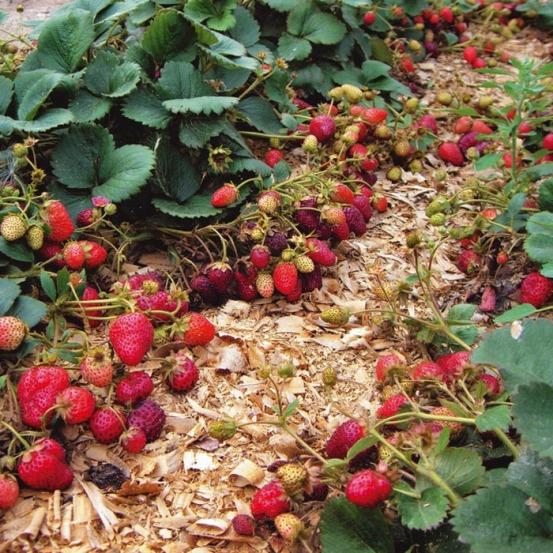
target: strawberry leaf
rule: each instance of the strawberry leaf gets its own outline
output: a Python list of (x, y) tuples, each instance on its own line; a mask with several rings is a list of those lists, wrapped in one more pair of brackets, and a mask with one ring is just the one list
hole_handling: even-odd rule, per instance
[(401, 493), (402, 490), (412, 493), (415, 491), (404, 482), (400, 482), (396, 486), (400, 491), (396, 492), (395, 496), (402, 523), (410, 529), (421, 530), (428, 530), (436, 527), (443, 521), (447, 514), (449, 503), (445, 493), (441, 488), (433, 487), (429, 487), (422, 491), (420, 498), (412, 497)]
[(20, 288), (17, 283), (12, 280), (13, 279), (0, 278), (0, 316), (4, 315), (8, 311), (15, 301), (21, 292)]

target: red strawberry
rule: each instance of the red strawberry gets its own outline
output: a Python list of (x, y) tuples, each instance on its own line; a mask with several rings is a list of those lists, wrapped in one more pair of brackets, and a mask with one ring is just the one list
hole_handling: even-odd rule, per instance
[(184, 343), (189, 346), (205, 345), (211, 341), (215, 335), (216, 330), (213, 324), (201, 314), (193, 312), (191, 312), (186, 319), (187, 323), (187, 329), (184, 333), (183, 338)]
[[(103, 310), (97, 309), (93, 306), (84, 306), (83, 304), (85, 314), (86, 314), (88, 322), (91, 328), (94, 328), (100, 325), (102, 321), (94, 319), (94, 317), (102, 317), (103, 313)], [(84, 301), (99, 300), (99, 294), (97, 290), (91, 286), (87, 285), (85, 288), (81, 299)]]
[(487, 65), (485, 60), (479, 57), (471, 64), (473, 68), (477, 69), (481, 69), (487, 67)]
[(133, 371), (124, 376), (122, 380), (117, 383), (115, 390), (115, 395), (118, 402), (125, 404), (129, 403), (133, 404), (140, 400), (145, 399), (152, 393), (154, 385), (151, 377), (144, 371)]
[(336, 129), (336, 126), (333, 118), (328, 115), (318, 115), (312, 119), (309, 125), (309, 132), (316, 137), (319, 142), (326, 142), (332, 138)]
[(520, 294), (522, 303), (528, 303), (539, 309), (549, 302), (553, 294), (553, 281), (545, 277), (538, 272), (532, 272), (523, 279), (520, 289)]
[(306, 241), (307, 251), (306, 255), (312, 259), (316, 263), (323, 266), (331, 266), (335, 264), (337, 259), (335, 254), (330, 249), (326, 243), (316, 238), (308, 238)]
[(237, 270), (235, 273), (235, 278), (237, 285), (237, 289), (239, 297), (244, 301), (251, 301), (257, 297), (257, 291), (254, 283), (251, 282), (249, 278), (239, 271)]
[(443, 380), (447, 377), (441, 367), (437, 364), (431, 361), (420, 361), (412, 370), (412, 376), (413, 380), (423, 380), (434, 379)]
[(509, 259), (509, 257), (507, 253), (503, 251), (501, 251), (497, 254), (496, 261), (498, 265), (502, 265), (506, 263)]
[(382, 419), (390, 417), (398, 414), (402, 405), (408, 404), (407, 398), (402, 394), (397, 394), (390, 397), (377, 409), (376, 414), (377, 418)]
[(354, 193), (349, 187), (342, 183), (336, 183), (331, 193), (331, 199), (336, 202), (341, 203), (348, 204), (352, 204), (354, 200)]
[(488, 393), (494, 396), (500, 394), (502, 387), (500, 380), (496, 377), (490, 374), (485, 373), (480, 376), (479, 380), (484, 384), (488, 391)]
[(98, 387), (106, 387), (112, 382), (113, 374), (113, 368), (111, 360), (104, 350), (101, 348), (96, 348), (90, 351), (82, 358), (80, 365), (81, 375), (84, 381)]
[(337, 427), (327, 442), (325, 450), (328, 458), (337, 458), (341, 459), (345, 458), (350, 448), (359, 440), (364, 436), (365, 432), (364, 428), (360, 423), (353, 419), (349, 419)]
[(65, 261), (63, 258), (63, 249), (58, 243), (51, 241), (45, 241), (44, 245), (40, 248), (39, 253), (40, 257), (45, 260), (49, 260), (52, 259), (53, 263), (59, 268), (63, 268), (65, 265)]
[(407, 73), (414, 73), (416, 69), (415, 68), (412, 57), (409, 55), (402, 55), (399, 61), (400, 68)]
[(169, 313), (174, 312), (177, 308), (177, 303), (168, 292), (161, 290), (151, 294), (143, 294), (137, 297), (137, 306), (141, 311), (150, 312), (149, 314), (152, 319), (162, 321), (168, 321), (170, 317)]
[(63, 250), (63, 257), (66, 264), (69, 268), (74, 270), (78, 270), (82, 268), (85, 262), (85, 253), (80, 243), (72, 241), (66, 244)]
[(289, 511), (291, 507), (290, 501), (281, 484), (278, 480), (273, 480), (257, 490), (252, 499), (251, 504), (251, 510), (252, 514), (255, 519), (269, 518), (273, 519), (280, 514)]
[(375, 194), (372, 199), (372, 205), (375, 209), (377, 212), (381, 213), (385, 212), (388, 208), (388, 201), (387, 197), (381, 194)]
[(85, 265), (87, 269), (93, 269), (98, 267), (104, 263), (107, 258), (108, 253), (106, 249), (100, 244), (96, 242), (92, 241), (80, 241), (79, 243), (83, 249), (85, 256)]
[(477, 133), (480, 134), (484, 134), (486, 135), (491, 134), (495, 131), (491, 128), (484, 122), (480, 120), (475, 120), (472, 126), (472, 131)]
[(462, 249), (456, 262), (456, 264), (459, 270), (466, 274), (470, 274), (477, 270), (480, 263), (480, 256), (472, 250), (468, 249)]
[(189, 391), (199, 379), (199, 370), (193, 360), (188, 357), (184, 357), (177, 360), (175, 364), (171, 369), (167, 377), (167, 382), (173, 391), (182, 392)]
[(109, 339), (113, 348), (123, 363), (132, 366), (136, 365), (141, 362), (145, 355), (149, 350), (153, 342), (154, 328), (148, 318), (142, 313), (131, 313), (120, 315), (112, 324), (109, 330)]
[(43, 421), (42, 418), (46, 414), (44, 422), (46, 424), (50, 421), (54, 413), (51, 409), (56, 403), (56, 399), (59, 393), (69, 386), (70, 381), (68, 373), (64, 368), (56, 366), (35, 366), (26, 370), (20, 378), (17, 389), (17, 394), (22, 422), (27, 425), (37, 429), (41, 429)]
[(207, 272), (207, 277), (216, 292), (220, 294), (228, 294), (229, 289), (234, 279), (233, 271), (227, 263), (219, 262), (210, 266)]
[(377, 125), (381, 123), (387, 119), (388, 113), (385, 109), (379, 108), (366, 108), (362, 114), (363, 119), (372, 125)]
[(389, 480), (385, 476), (369, 469), (355, 473), (346, 486), (345, 494), (348, 500), (352, 503), (358, 506), (368, 508), (374, 508), (380, 503), (388, 498), (392, 492), (392, 486)]
[(371, 219), (372, 215), (372, 209), (370, 199), (364, 195), (360, 194), (355, 195), (353, 200), (352, 205), (356, 207), (360, 211), (364, 219), (367, 223)]
[(350, 230), (346, 220), (342, 223), (333, 225), (331, 231), (333, 236), (340, 241), (349, 239)]
[[(351, 146), (348, 150), (348, 157), (357, 160), (362, 160), (367, 157), (367, 151), (368, 153), (367, 147), (361, 144), (356, 143)], [(352, 203), (350, 202), (342, 202), (338, 199), (334, 199), (334, 195), (330, 195), (332, 199), (341, 203)]]
[(436, 359), (436, 363), (441, 369), (445, 379), (448, 380), (453, 380), (459, 378), (464, 370), (470, 363), (471, 352), (463, 351), (442, 355)]
[(46, 206), (44, 218), (49, 228), (48, 231), (48, 235), (49, 239), (55, 242), (62, 242), (68, 239), (74, 231), (74, 226), (71, 218), (64, 205), (59, 201), (55, 200), (48, 203)]
[(76, 386), (69, 386), (60, 393), (57, 398), (57, 409), (67, 424), (80, 424), (90, 419), (95, 409), (95, 397), (88, 389)]
[(27, 326), (19, 319), (12, 316), (2, 316), (0, 319), (0, 350), (7, 351), (14, 351), (21, 345), (27, 333)]
[(50, 454), (60, 460), (65, 462), (66, 456), (65, 450), (61, 444), (55, 440), (50, 438), (39, 438), (33, 445), (38, 448), (40, 445), (40, 449)]
[[(368, 158), (370, 159), (366, 159), (362, 160), (361, 164), (361, 168), (365, 171), (370, 173), (370, 172), (374, 171), (378, 168), (379, 164), (378, 160), (375, 158)], [(376, 177), (375, 175), (375, 179), (376, 181)]]
[(256, 528), (255, 520), (250, 516), (246, 514), (238, 514), (232, 518), (232, 525), (235, 532), (240, 535), (249, 536), (254, 536)]
[(473, 124), (473, 119), (469, 116), (461, 116), (455, 123), (453, 127), (453, 132), (457, 134), (464, 134), (468, 133), (472, 130)]
[(275, 288), (284, 295), (292, 293), (296, 289), (298, 278), (298, 272), (296, 266), (290, 262), (283, 262), (276, 266), (273, 271), (273, 279)]
[(421, 118), (416, 125), (420, 128), (425, 129), (433, 133), (436, 133), (438, 129), (437, 122), (436, 118), (429, 114), (425, 114)]
[(126, 284), (130, 289), (134, 291), (139, 290), (154, 290), (157, 284), (157, 289), (162, 288), (164, 285), (163, 279), (161, 275), (154, 271), (150, 271), (145, 273), (138, 273), (130, 276), (126, 282)]
[(466, 46), (463, 51), (463, 56), (466, 62), (472, 65), (476, 60), (478, 57), (478, 51), (476, 47), (472, 46)]
[(277, 149), (269, 149), (265, 154), (264, 159), (266, 164), (271, 168), (275, 167), (278, 163), (284, 159), (284, 156), (283, 152)]
[(52, 491), (65, 489), (70, 486), (73, 479), (73, 474), (71, 470), (64, 461), (50, 451), (47, 445), (39, 441), (20, 458), (17, 468), (18, 475), (22, 482), (32, 489)]
[(441, 17), (445, 22), (449, 24), (453, 23), (454, 19), (454, 15), (450, 7), (445, 6), (440, 9), (439, 13)]
[(223, 186), (214, 191), (211, 197), (211, 206), (218, 208), (223, 208), (228, 206), (232, 204), (237, 200), (238, 196), (238, 190), (235, 185), (226, 182)]
[(542, 143), (542, 147), (547, 150), (553, 150), (553, 133), (548, 133), (548, 134), (544, 136)]
[(143, 430), (146, 435), (147, 443), (151, 442), (159, 438), (166, 418), (165, 414), (161, 407), (154, 401), (150, 399), (146, 399), (133, 409), (128, 418), (128, 425), (131, 427), (137, 427)]
[(376, 15), (373, 11), (369, 11), (364, 14), (363, 19), (364, 24), (368, 26), (372, 25), (376, 20)]
[(125, 415), (122, 412), (111, 407), (105, 407), (96, 410), (90, 420), (90, 428), (95, 439), (100, 443), (107, 444), (116, 442), (121, 435), (124, 429), (126, 421)]
[(388, 377), (388, 373), (391, 371), (402, 370), (405, 368), (405, 363), (399, 355), (393, 353), (391, 354), (383, 355), (379, 357), (375, 365), (375, 373), (377, 381), (382, 383), (386, 381)]
[(271, 255), (269, 249), (265, 246), (257, 245), (252, 248), (250, 255), (250, 259), (253, 265), (258, 269), (263, 269), (267, 267), (271, 259)]
[(460, 166), (464, 165), (465, 160), (461, 151), (458, 145), (452, 142), (444, 142), (439, 146), (438, 150), (438, 154), (440, 158), (444, 161), (448, 162), (456, 166)]
[(298, 278), (295, 289), (290, 293), (286, 295), (286, 299), (290, 302), (292, 303), (299, 300), (302, 294), (302, 282), (300, 278)]
[(135, 427), (131, 427), (120, 436), (120, 441), (122, 446), (127, 452), (132, 453), (137, 453), (141, 452), (144, 448), (147, 442), (146, 434), (141, 428)]
[(80, 211), (76, 216), (76, 220), (78, 227), (85, 227), (90, 225), (94, 222), (95, 218), (95, 211), (91, 208), (87, 208)]
[(6, 510), (12, 508), (17, 501), (19, 494), (19, 488), (16, 478), (9, 474), (0, 474), (0, 510)]

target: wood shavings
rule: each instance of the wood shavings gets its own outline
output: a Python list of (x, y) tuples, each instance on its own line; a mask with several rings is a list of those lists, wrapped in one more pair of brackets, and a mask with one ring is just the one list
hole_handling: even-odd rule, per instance
[(252, 461), (246, 459), (235, 467), (230, 474), (228, 479), (230, 484), (237, 487), (258, 486), (263, 481), (265, 474), (264, 470)]

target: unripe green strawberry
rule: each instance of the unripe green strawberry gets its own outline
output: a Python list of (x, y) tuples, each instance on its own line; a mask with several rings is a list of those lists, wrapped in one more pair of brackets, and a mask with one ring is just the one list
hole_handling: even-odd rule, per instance
[(295, 515), (291, 513), (284, 513), (277, 516), (274, 521), (277, 530), (283, 539), (291, 543), (295, 542), (300, 536), (304, 528), (302, 521)]
[(302, 255), (295, 258), (294, 263), (297, 269), (301, 273), (312, 273), (315, 269), (315, 265), (312, 259), (305, 255)]
[(419, 245), (422, 239), (421, 235), (419, 231), (412, 231), (407, 234), (406, 241), (406, 243), (409, 248), (414, 248), (418, 245)]
[(451, 104), (453, 100), (453, 99), (452, 95), (448, 92), (442, 91), (437, 94), (436, 98), (438, 102), (442, 105), (447, 106)]
[(12, 152), (14, 156), (15, 157), (21, 159), (19, 158), (23, 158), (27, 155), (28, 151), (28, 147), (25, 144), (21, 143), (17, 143), (12, 146)]
[(316, 136), (312, 135), (309, 135), (304, 139), (302, 147), (305, 152), (310, 153), (316, 153), (318, 149), (318, 141)]
[(27, 326), (19, 319), (12, 316), (2, 316), (0, 319), (0, 350), (7, 351), (13, 351), (17, 349), (23, 341), (27, 332)]
[(425, 214), (429, 217), (437, 213), (441, 213), (449, 210), (451, 206), (450, 202), (445, 197), (441, 196), (437, 196), (425, 209)]
[(394, 152), (396, 156), (401, 157), (406, 157), (410, 154), (411, 148), (411, 147), (408, 141), (404, 140), (400, 140), (394, 144)]
[(401, 180), (402, 176), (402, 169), (399, 167), (396, 166), (392, 167), (387, 171), (386, 176), (390, 181), (395, 182)]
[(267, 191), (260, 195), (257, 201), (259, 209), (261, 212), (271, 215), (275, 214), (279, 207), (280, 203), (280, 194), (275, 191)]
[(408, 113), (414, 113), (417, 109), (419, 105), (419, 101), (418, 98), (413, 97), (408, 99), (404, 102), (404, 110)]
[(296, 496), (302, 489), (307, 479), (308, 475), (307, 471), (304, 466), (299, 463), (287, 463), (287, 464), (280, 466), (277, 471), (276, 475), (286, 493), (291, 497)]
[(444, 225), (446, 221), (446, 217), (445, 214), (441, 213), (436, 213), (429, 218), (429, 223), (433, 226), (440, 226)]
[(422, 47), (422, 45), (417, 41), (413, 39), (408, 42), (408, 48), (414, 52), (418, 52), (421, 51)]
[(387, 125), (383, 124), (379, 124), (376, 128), (374, 132), (374, 135), (379, 138), (383, 139), (387, 139), (391, 138), (392, 134), (391, 130)]
[(208, 433), (211, 437), (216, 439), (220, 441), (226, 440), (231, 438), (235, 435), (237, 430), (237, 426), (235, 422), (231, 420), (225, 421), (213, 421), (209, 423), (208, 429)]
[(41, 249), (44, 243), (44, 232), (42, 228), (38, 226), (34, 225), (27, 230), (26, 236), (26, 240), (28, 245), (33, 251), (37, 251)]
[(289, 378), (295, 375), (295, 367), (292, 363), (288, 362), (282, 364), (282, 365), (278, 367), (277, 372), (278, 376), (282, 378)]
[(477, 107), (481, 109), (485, 109), (491, 106), (494, 102), (494, 98), (491, 96), (483, 96), (478, 99), (477, 103)]
[(294, 250), (290, 248), (286, 248), (281, 254), (281, 259), (284, 261), (291, 261), (293, 258), (294, 260)]
[(262, 229), (258, 228), (254, 228), (251, 233), (251, 238), (256, 242), (261, 242), (263, 239), (265, 235)]
[(353, 104), (357, 103), (363, 99), (363, 93), (359, 87), (348, 84), (342, 85), (342, 89), (348, 101)]
[(334, 100), (338, 101), (342, 100), (345, 91), (343, 86), (338, 86), (340, 87), (335, 87), (331, 89), (328, 93), (329, 97)]
[(321, 314), (321, 318), (324, 322), (335, 325), (344, 325), (348, 323), (350, 316), (349, 309), (337, 306), (335, 306), (324, 310)]
[(0, 233), (5, 240), (10, 241), (14, 241), (19, 239), (24, 236), (27, 230), (27, 224), (19, 215), (13, 214), (8, 214), (2, 221), (0, 225)]
[(255, 284), (257, 290), (261, 297), (268, 298), (272, 296), (274, 292), (274, 283), (273, 278), (271, 274), (266, 272), (262, 272), (257, 275)]
[(327, 367), (323, 370), (322, 375), (323, 384), (327, 387), (334, 387), (337, 382), (337, 377), (335, 369), (332, 367)]
[(418, 173), (422, 171), (423, 167), (422, 162), (418, 159), (414, 159), (409, 163), (409, 167), (410, 171), (414, 173)]

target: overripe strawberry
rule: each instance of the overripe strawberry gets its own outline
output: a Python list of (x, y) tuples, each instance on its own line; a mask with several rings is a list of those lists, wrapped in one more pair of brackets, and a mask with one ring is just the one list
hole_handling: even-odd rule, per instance
[(96, 242), (92, 241), (80, 241), (79, 243), (84, 251), (85, 257), (85, 265), (87, 269), (93, 269), (98, 267), (104, 263), (107, 258), (108, 253), (106, 249), (100, 244)]
[(20, 378), (17, 389), (17, 396), (19, 403), (21, 419), (23, 423), (39, 430), (42, 426), (44, 414), (44, 423), (48, 424), (54, 414), (51, 409), (56, 403), (56, 399), (59, 393), (69, 386), (70, 381), (68, 373), (64, 368), (57, 366), (45, 366), (41, 365), (32, 367), (26, 370)]
[(341, 459), (345, 458), (350, 448), (359, 440), (364, 437), (365, 431), (363, 426), (355, 420), (349, 419), (337, 427), (332, 434), (327, 443), (325, 448), (326, 456), (329, 458), (337, 458)]
[(290, 262), (284, 262), (278, 264), (274, 269), (272, 274), (275, 288), (276, 290), (285, 295), (292, 293), (297, 285), (298, 277), (298, 272), (294, 264)]
[(458, 145), (452, 142), (444, 142), (439, 146), (438, 150), (438, 154), (441, 159), (453, 165), (458, 166), (462, 166), (465, 162), (464, 157)]
[(81, 361), (80, 366), (81, 375), (84, 381), (94, 386), (101, 387), (106, 387), (112, 382), (113, 374), (113, 368), (111, 360), (104, 349), (100, 347), (88, 351)]
[(310, 273), (300, 273), (300, 277), (302, 289), (303, 292), (310, 292), (316, 289), (322, 288), (322, 276), (320, 268), (318, 265), (315, 265), (315, 269)]
[(26, 240), (28, 245), (31, 250), (35, 251), (39, 251), (43, 247), (45, 234), (42, 228), (36, 225), (31, 225), (26, 233)]
[(134, 291), (141, 290), (146, 290), (153, 292), (156, 286), (158, 290), (164, 286), (163, 278), (160, 274), (154, 271), (150, 271), (145, 273), (139, 273), (129, 276), (125, 284), (129, 288)]
[(370, 199), (364, 195), (360, 194), (355, 195), (353, 200), (352, 205), (358, 209), (361, 213), (365, 221), (365, 222), (369, 222), (372, 216), (372, 209)]
[(385, 402), (377, 409), (376, 414), (377, 418), (382, 419), (386, 418), (391, 417), (399, 413), (402, 406), (408, 404), (408, 400), (404, 395), (400, 393), (392, 396), (385, 400)]
[(289, 511), (291, 507), (290, 502), (282, 486), (278, 480), (273, 480), (257, 490), (252, 499), (251, 506), (251, 510), (252, 514), (255, 519), (269, 518), (273, 519), (278, 515)]
[[(87, 320), (91, 328), (94, 328), (100, 325), (102, 321), (94, 318), (102, 317), (104, 311), (96, 308), (92, 303), (91, 305), (83, 304), (83, 308), (87, 318)], [(84, 290), (81, 298), (84, 302), (98, 300), (99, 298), (99, 293), (93, 286), (87, 285)]]
[(276, 516), (274, 520), (275, 526), (281, 537), (287, 542), (292, 543), (297, 541), (304, 529), (303, 523), (294, 513), (283, 513)]
[(431, 361), (421, 361), (412, 369), (411, 374), (413, 380), (426, 380), (431, 379), (444, 380), (445, 376), (444, 372), (441, 367), (437, 364)]
[(49, 228), (48, 231), (48, 237), (51, 241), (58, 242), (62, 242), (68, 239), (74, 231), (74, 227), (73, 222), (68, 212), (63, 204), (59, 200), (55, 200), (48, 203), (45, 208), (44, 218)]
[(255, 282), (252, 282), (250, 278), (242, 273), (240, 270), (236, 270), (234, 274), (237, 287), (238, 294), (240, 298), (245, 301), (251, 301), (257, 297), (257, 290), (255, 286)]
[(308, 238), (306, 241), (307, 251), (306, 255), (312, 259), (316, 263), (323, 266), (331, 266), (335, 264), (337, 259), (335, 255), (326, 243), (316, 238)]
[(336, 129), (336, 125), (333, 118), (328, 115), (318, 115), (312, 119), (309, 125), (309, 133), (317, 138), (318, 141), (323, 143), (326, 142), (332, 138)]
[(332, 225), (331, 229), (331, 233), (337, 240), (341, 241), (349, 239), (350, 229), (348, 225), (346, 220), (343, 223)]
[(173, 313), (177, 308), (177, 302), (173, 299), (169, 293), (164, 290), (160, 290), (152, 294), (144, 293), (136, 298), (137, 306), (141, 311), (147, 312), (152, 319), (162, 321), (168, 321), (170, 318), (170, 313)]
[(105, 407), (96, 410), (91, 417), (89, 425), (94, 438), (100, 443), (107, 444), (116, 442), (124, 431), (126, 420), (124, 413), (111, 407)]
[(366, 225), (365, 220), (362, 214), (355, 206), (351, 205), (344, 208), (343, 211), (346, 217), (346, 221), (349, 228), (356, 236), (362, 236), (366, 231)]
[(460, 377), (466, 367), (470, 365), (470, 360), (471, 352), (463, 351), (452, 353), (440, 356), (435, 360), (436, 364), (441, 368), (446, 380), (454, 380)]
[(379, 108), (372, 108), (368, 108), (363, 111), (362, 116), (365, 121), (372, 125), (377, 125), (385, 121), (389, 113), (385, 109)]
[(130, 428), (121, 434), (119, 440), (122, 446), (127, 452), (135, 454), (141, 452), (144, 448), (147, 442), (146, 433), (140, 428), (131, 426)]
[(235, 185), (229, 183), (225, 183), (225, 184), (213, 192), (211, 198), (211, 205), (216, 208), (223, 208), (228, 206), (234, 203), (238, 198), (238, 190)]
[(207, 271), (207, 277), (214, 289), (220, 294), (228, 294), (231, 285), (234, 279), (233, 271), (227, 263), (219, 262), (211, 265)]
[(9, 474), (0, 474), (0, 510), (6, 510), (12, 508), (16, 503), (19, 496), (19, 486), (15, 477)]
[(275, 232), (271, 234), (268, 234), (265, 240), (265, 244), (269, 249), (273, 256), (279, 256), (282, 252), (282, 251), (288, 247), (288, 242), (287, 238), (285, 234), (281, 232)]
[(0, 319), (0, 350), (7, 351), (14, 351), (21, 345), (27, 333), (27, 327), (23, 321), (13, 316), (2, 316)]
[(133, 371), (124, 376), (117, 384), (115, 388), (115, 396), (117, 401), (124, 404), (133, 404), (140, 400), (146, 399), (152, 392), (154, 386), (152, 378), (144, 371)]
[(478, 270), (478, 267), (480, 263), (480, 257), (477, 253), (472, 250), (468, 249), (462, 249), (457, 259), (456, 264), (459, 270), (466, 274), (470, 274)]
[(232, 525), (235, 532), (240, 535), (247, 536), (252, 536), (255, 534), (256, 526), (255, 520), (250, 516), (246, 514), (238, 514), (233, 517), (232, 521)]
[(385, 476), (369, 469), (355, 473), (346, 486), (345, 494), (348, 500), (352, 503), (360, 507), (369, 508), (374, 508), (380, 503), (388, 498), (392, 492), (392, 486), (389, 480)]
[(182, 392), (189, 391), (199, 379), (199, 370), (193, 360), (188, 357), (181, 357), (176, 360), (176, 362), (167, 375), (167, 382), (173, 391)]
[(10, 242), (15, 241), (23, 237), (27, 231), (28, 226), (26, 221), (19, 215), (15, 214), (7, 214), (2, 220), (0, 224), (0, 234), (6, 241)]
[(67, 424), (80, 424), (90, 419), (95, 409), (95, 397), (88, 389), (76, 386), (69, 386), (60, 392), (57, 398), (57, 410)]
[(278, 468), (276, 475), (286, 493), (291, 497), (295, 497), (302, 489), (308, 478), (308, 472), (302, 464), (298, 463), (286, 463)]
[(336, 202), (341, 203), (348, 204), (352, 204), (354, 200), (354, 193), (349, 187), (342, 183), (336, 183), (331, 193), (331, 199)]
[(131, 427), (137, 427), (143, 430), (146, 436), (148, 443), (157, 439), (161, 434), (162, 429), (166, 419), (166, 416), (162, 408), (154, 401), (150, 399), (146, 399), (131, 411), (128, 417), (128, 425)]
[(93, 208), (85, 208), (78, 213), (76, 217), (76, 222), (78, 227), (85, 227), (90, 225), (94, 222), (95, 218), (95, 212)]
[(274, 168), (278, 163), (284, 159), (284, 155), (282, 151), (277, 149), (270, 149), (265, 153), (264, 160), (269, 167)]
[(216, 331), (215, 327), (209, 320), (199, 313), (192, 312), (184, 319), (187, 327), (184, 333), (183, 338), (184, 343), (189, 346), (206, 345), (212, 340), (215, 335)]
[(263, 269), (267, 267), (271, 259), (271, 255), (269, 249), (265, 246), (261, 245), (257, 245), (252, 248), (250, 255), (250, 259), (253, 265), (258, 269)]
[(73, 241), (74, 242), (69, 242), (64, 246), (63, 253), (64, 260), (66, 264), (69, 268), (74, 270), (78, 270), (82, 268), (85, 262), (85, 253), (80, 243)]
[(154, 329), (149, 319), (142, 313), (131, 313), (120, 315), (112, 324), (109, 330), (109, 339), (112, 346), (122, 362), (130, 366), (134, 366), (141, 362), (145, 355), (149, 350), (153, 341)]
[(480, 375), (479, 379), (484, 385), (487, 389), (488, 393), (493, 396), (501, 394), (502, 387), (501, 383), (499, 379), (493, 375), (486, 373), (481, 375)]
[(528, 303), (537, 308), (540, 308), (547, 304), (553, 295), (553, 280), (546, 278), (538, 272), (532, 272), (526, 276), (522, 282), (520, 289), (520, 295), (522, 303)]
[(199, 293), (203, 301), (208, 304), (215, 305), (220, 304), (222, 299), (222, 295), (217, 293), (206, 275), (198, 275), (192, 279), (191, 284), (191, 289)]
[(19, 461), (17, 468), (18, 476), (24, 484), (33, 489), (50, 491), (67, 489), (73, 480), (73, 474), (71, 470), (64, 461), (50, 451), (42, 444), (37, 442), (34, 446), (23, 454)]
[(397, 353), (393, 353), (391, 354), (381, 355), (378, 359), (375, 365), (375, 375), (378, 382), (384, 383), (391, 374), (400, 374), (404, 372), (405, 368), (405, 362)]

